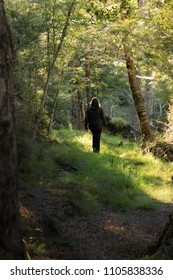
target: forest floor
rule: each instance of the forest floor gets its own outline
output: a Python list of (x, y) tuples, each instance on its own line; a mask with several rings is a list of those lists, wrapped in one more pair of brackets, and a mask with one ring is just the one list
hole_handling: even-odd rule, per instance
[(76, 213), (66, 197), (62, 194), (65, 190), (66, 186), (44, 186), (35, 187), (20, 187), (20, 211), (22, 219), (22, 225), (24, 233), (24, 237), (31, 259), (38, 259), (94, 260), (127, 260), (142, 259), (147, 253), (148, 247), (158, 240), (169, 218), (172, 208), (171, 204), (166, 205), (161, 204), (159, 209), (138, 209), (127, 212), (120, 212), (114, 211), (107, 205), (101, 204), (97, 210), (91, 214), (83, 216)]
[(91, 134), (73, 130), (61, 130), (54, 132), (51, 139), (45, 139), (34, 145), (29, 159), (24, 159), (20, 166), (19, 183), (19, 193), (20, 209), (23, 233), (27, 251), (32, 259), (69, 260), (132, 260), (144, 259), (150, 247), (150, 254), (154, 253), (154, 245), (158, 240), (163, 231), (173, 210), (173, 195), (172, 164), (160, 160), (149, 154), (143, 155), (137, 143), (124, 139), (123, 146), (119, 146), (120, 136), (112, 136), (106, 133), (102, 135), (102, 149), (99, 155), (91, 153)]

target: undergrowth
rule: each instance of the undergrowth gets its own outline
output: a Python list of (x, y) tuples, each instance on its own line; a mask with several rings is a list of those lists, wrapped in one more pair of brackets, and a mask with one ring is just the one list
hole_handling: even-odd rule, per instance
[(38, 143), (33, 147), (29, 162), (23, 162), (21, 165), (20, 183), (28, 186), (33, 185), (37, 187), (44, 185), (53, 186), (58, 189), (59, 185), (64, 186), (64, 192), (60, 195), (64, 195), (69, 199), (69, 203), (73, 206), (74, 211), (82, 215), (88, 214), (97, 209), (100, 205), (105, 204), (112, 208), (113, 210), (128, 211), (132, 209), (152, 209), (158, 207), (162, 204), (163, 206), (172, 202), (173, 194), (172, 188), (173, 184), (171, 180), (172, 172), (172, 164), (163, 162), (159, 159), (153, 157), (150, 153), (143, 155), (140, 146), (134, 142), (122, 139), (120, 135), (116, 136), (112, 136), (106, 133), (102, 133), (101, 150), (100, 154), (91, 153), (91, 134), (75, 130), (60, 130), (58, 131), (53, 131), (50, 139)]

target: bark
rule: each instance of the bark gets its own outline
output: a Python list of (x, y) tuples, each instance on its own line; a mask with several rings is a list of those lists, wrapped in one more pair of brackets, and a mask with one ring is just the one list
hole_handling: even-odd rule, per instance
[(148, 141), (152, 141), (153, 139), (148, 118), (144, 100), (140, 91), (138, 82), (137, 77), (137, 72), (134, 63), (133, 58), (129, 49), (129, 43), (127, 46), (127, 40), (124, 44), (124, 48), (125, 54), (126, 65), (128, 73), (129, 82), (131, 90), (135, 105), (140, 124), (141, 131), (143, 144), (145, 147), (146, 142)]
[(17, 164), (16, 141), (15, 129), (14, 110), (12, 95), (12, 80), (11, 76), (12, 66), (12, 50), (10, 33), (6, 19), (3, 0), (0, 0), (0, 181), (1, 185), (0, 190), (0, 259), (25, 259), (25, 254), (20, 229), (19, 214), (17, 192)]
[(39, 123), (40, 123), (43, 112), (44, 107), (48, 92), (49, 85), (51, 80), (55, 64), (56, 61), (59, 55), (60, 51), (62, 47), (63, 42), (67, 34), (67, 30), (68, 28), (71, 15), (73, 8), (75, 4), (75, 0), (73, 1), (72, 1), (71, 5), (70, 5), (66, 20), (64, 27), (62, 31), (60, 42), (56, 50), (47, 75), (47, 78), (40, 105), (39, 109), (37, 113), (34, 125), (32, 139), (34, 141), (36, 139), (38, 131)]

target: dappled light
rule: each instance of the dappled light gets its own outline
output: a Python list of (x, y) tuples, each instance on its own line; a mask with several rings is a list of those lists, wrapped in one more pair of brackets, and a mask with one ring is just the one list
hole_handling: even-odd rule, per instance
[[(172, 205), (173, 192), (170, 179), (171, 164), (162, 162), (149, 154), (143, 155), (139, 152), (141, 148), (125, 139), (122, 147), (117, 146), (121, 138), (106, 134), (102, 136), (100, 154), (94, 154), (91, 150), (91, 135), (77, 130), (61, 130), (52, 132), (52, 144), (46, 143), (40, 143), (40, 148), (33, 149), (32, 160), (28, 165), (32, 164), (32, 174), (23, 173), (20, 179), (20, 186), (21, 213), (25, 230), (25, 237), (27, 246), (32, 258), (74, 258), (84, 259), (89, 257), (97, 259), (102, 256), (115, 259), (122, 258), (142, 258), (146, 253), (147, 244), (156, 238), (167, 220), (168, 214)], [(132, 249), (128, 253), (120, 248), (122, 241), (126, 249), (129, 245)], [(151, 229), (151, 224), (156, 223), (157, 229), (155, 233)], [(94, 243), (96, 247), (96, 253), (89, 249)], [(101, 250), (101, 243), (105, 243)], [(28, 187), (23, 188), (24, 183)], [(108, 250), (111, 245), (112, 249)]]
[[(165, 1), (118, 1), (52, 0), (38, 1), (0, 0), (0, 87), (0, 156), (1, 164), (0, 181), (1, 185), (0, 200), (0, 258), (21, 259), (135, 259), (151, 258), (173, 259), (173, 180), (173, 144), (172, 140), (173, 124), (173, 54), (172, 50), (173, 42), (173, 0)], [(148, 249), (154, 241), (154, 249)]]

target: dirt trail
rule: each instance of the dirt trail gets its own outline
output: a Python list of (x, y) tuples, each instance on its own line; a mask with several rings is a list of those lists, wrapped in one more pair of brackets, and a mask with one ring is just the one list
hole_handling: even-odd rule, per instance
[(62, 187), (59, 188), (59, 192), (44, 186), (45, 187), (31, 188), (26, 189), (20, 191), (20, 210), (22, 218), (24, 231), (24, 237), (27, 243), (38, 242), (46, 244), (46, 249), (44, 254), (33, 254), (31, 258), (46, 259), (95, 260), (127, 260), (141, 259), (146, 255), (148, 246), (157, 240), (167, 222), (172, 209), (172, 205), (165, 207), (161, 206), (159, 210), (144, 210), (140, 209), (133, 212), (114, 212), (106, 206), (102, 206), (93, 214), (85, 216), (80, 216), (75, 213), (68, 201), (62, 194)]

